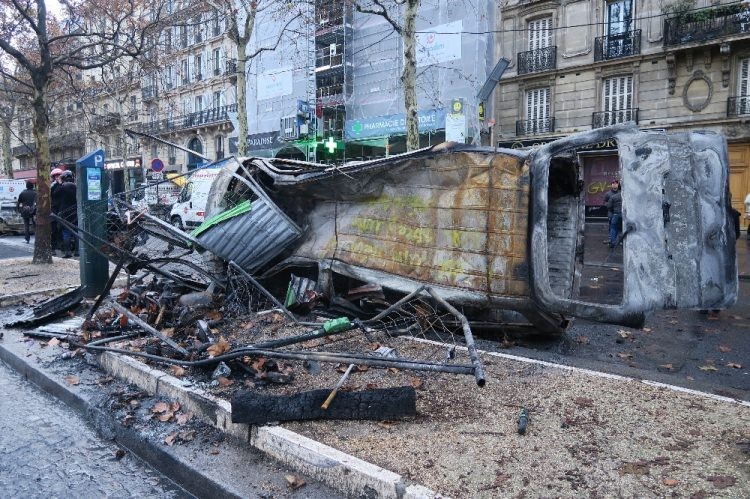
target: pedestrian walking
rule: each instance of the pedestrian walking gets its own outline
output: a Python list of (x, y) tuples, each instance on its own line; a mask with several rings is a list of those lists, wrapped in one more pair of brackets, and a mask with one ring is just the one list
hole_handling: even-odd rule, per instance
[(609, 225), (609, 247), (614, 248), (620, 241), (620, 236), (622, 232), (622, 208), (621, 185), (619, 181), (615, 180), (612, 183), (612, 188), (606, 202), (607, 209), (611, 214)]
[[(62, 185), (62, 182), (60, 178), (63, 170), (59, 168), (54, 168), (50, 174), (52, 180), (52, 184), (50, 188), (51, 213), (59, 216), (60, 206), (60, 194), (59, 189)], [(54, 218), (51, 223), (51, 246), (53, 255), (56, 253), (57, 249), (62, 247), (62, 237), (61, 226)]]
[(35, 220), (37, 197), (37, 193), (34, 189), (34, 184), (31, 182), (26, 182), (26, 189), (21, 192), (17, 200), (17, 211), (21, 214), (24, 224), (24, 236), (26, 243), (30, 243), (30, 226), (33, 225), (35, 229)]
[[(748, 193), (745, 198), (744, 200), (745, 210), (745, 220), (750, 220), (750, 193)], [(747, 232), (747, 239), (750, 240), (750, 227), (749, 225)]]
[[(611, 196), (619, 192), (620, 185), (618, 180), (614, 179), (611, 183), (611, 189), (605, 193), (604, 198), (604, 204), (607, 208), (608, 228), (611, 224), (613, 212), (609, 207), (608, 203)], [(609, 238), (603, 241), (604, 244), (611, 244), (611, 239)]]
[(69, 226), (77, 226), (77, 210), (76, 187), (72, 171), (65, 171), (61, 174), (62, 184), (59, 189), (60, 195), (59, 217), (66, 221), (70, 225), (64, 225), (62, 229), (63, 249), (64, 253), (63, 258), (71, 258), (71, 252), (78, 257), (78, 250), (76, 234)]

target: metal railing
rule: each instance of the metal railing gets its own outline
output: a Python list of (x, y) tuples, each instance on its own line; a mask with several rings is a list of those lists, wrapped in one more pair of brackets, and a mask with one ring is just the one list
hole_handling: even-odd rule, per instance
[(727, 116), (729, 117), (746, 115), (750, 115), (750, 94), (745, 96), (737, 96), (728, 98), (727, 105)]
[(638, 108), (630, 108), (626, 109), (597, 112), (592, 113), (592, 128), (599, 128), (615, 124), (624, 123), (632, 121), (638, 124)]
[(708, 41), (730, 35), (744, 33), (750, 33), (750, 10), (742, 10), (740, 6), (722, 6), (703, 9), (686, 15), (665, 19), (664, 24), (664, 45), (667, 46)]
[(233, 75), (237, 73), (237, 61), (234, 59), (227, 59), (225, 62), (225, 75)]
[(152, 85), (150, 85), (142, 87), (142, 100), (146, 101), (153, 100), (157, 95), (157, 90), (156, 86)]
[(119, 113), (114, 112), (110, 112), (103, 115), (94, 117), (93, 121), (92, 126), (95, 130), (99, 130), (113, 127), (119, 125), (121, 122), (121, 117)]
[(516, 120), (516, 136), (529, 135), (533, 135), (553, 132), (555, 127), (555, 117), (548, 117), (548, 118), (524, 120)]
[(594, 60), (599, 61), (640, 54), (641, 48), (641, 30), (638, 29), (614, 35), (599, 37), (595, 38)]
[(518, 75), (554, 69), (556, 66), (556, 46), (550, 46), (544, 48), (518, 53), (517, 57), (518, 61)]
[(228, 121), (228, 112), (237, 112), (237, 104), (233, 104), (225, 106), (216, 107), (175, 117), (164, 119), (142, 124), (139, 130), (144, 133), (155, 134), (224, 122)]

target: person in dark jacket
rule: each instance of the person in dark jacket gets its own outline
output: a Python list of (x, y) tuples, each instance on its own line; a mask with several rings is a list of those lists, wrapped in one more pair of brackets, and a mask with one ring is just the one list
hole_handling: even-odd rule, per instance
[(619, 238), (622, 231), (622, 201), (620, 185), (619, 181), (615, 180), (612, 183), (612, 189), (607, 197), (606, 204), (609, 213), (611, 213), (609, 224), (609, 247), (613, 248), (620, 242)]
[[(77, 211), (76, 188), (72, 171), (66, 171), (61, 174), (62, 184), (59, 189), (60, 203), (58, 216), (70, 224), (77, 226)], [(75, 256), (79, 256), (76, 241), (76, 233), (64, 225), (62, 230), (64, 255), (63, 258), (71, 258), (71, 251), (75, 251)]]
[[(51, 213), (57, 215), (59, 214), (60, 197), (59, 188), (63, 185), (60, 177), (63, 172), (63, 170), (59, 168), (55, 168), (51, 171), (50, 175), (52, 182), (50, 189)], [(51, 222), (51, 246), (53, 255), (62, 245), (62, 241), (61, 228), (57, 221), (53, 219)]]
[(24, 235), (26, 243), (30, 243), (30, 225), (35, 225), (34, 218), (36, 211), (37, 194), (34, 188), (34, 184), (30, 182), (26, 182), (26, 189), (21, 192), (17, 200), (17, 210), (22, 216), (24, 224)]
[[(605, 193), (603, 199), (605, 208), (606, 207), (611, 196), (619, 192), (619, 181), (615, 179), (611, 183), (611, 189)], [(607, 214), (608, 224), (608, 229), (612, 218), (612, 211), (608, 208)], [(605, 244), (611, 244), (609, 237), (602, 242)]]

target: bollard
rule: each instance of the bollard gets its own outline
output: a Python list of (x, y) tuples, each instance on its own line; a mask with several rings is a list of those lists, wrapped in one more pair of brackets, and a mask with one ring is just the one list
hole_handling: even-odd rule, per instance
[(77, 205), (78, 225), (82, 230), (81, 238), (87, 240), (89, 244), (83, 241), (79, 241), (80, 267), (80, 278), (84, 296), (92, 299), (102, 293), (108, 280), (108, 260), (100, 253), (92, 248), (101, 246), (97, 239), (107, 240), (106, 216), (108, 207), (108, 184), (104, 169), (104, 151), (100, 149), (83, 156), (76, 163)]

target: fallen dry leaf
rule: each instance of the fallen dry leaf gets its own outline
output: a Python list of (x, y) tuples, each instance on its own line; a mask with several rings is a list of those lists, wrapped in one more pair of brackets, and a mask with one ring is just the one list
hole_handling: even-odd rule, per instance
[(423, 381), (420, 379), (415, 377), (410, 379), (410, 383), (414, 389), (420, 389), (423, 385)]
[(659, 366), (660, 367), (669, 370), (673, 370), (673, 364), (669, 363), (668, 364), (664, 364)]
[(648, 327), (645, 327), (640, 330), (643, 332), (648, 333), (652, 332), (652, 329)]
[(53, 347), (58, 345), (61, 343), (59, 339), (57, 338), (53, 338), (49, 340), (48, 345), (48, 346)]
[(191, 420), (193, 416), (192, 412), (184, 412), (186, 413), (181, 413), (179, 414), (175, 417), (176, 421), (179, 425), (183, 425), (190, 421)]
[(177, 435), (181, 440), (186, 442), (191, 441), (194, 439), (195, 434), (195, 430), (189, 430), (187, 431), (181, 432)]
[(648, 475), (650, 472), (649, 465), (647, 462), (639, 461), (637, 462), (627, 462), (620, 466), (618, 470), (621, 475), (627, 474), (642, 475)]
[(632, 336), (630, 332), (621, 329), (617, 331), (619, 336), (624, 339), (632, 338), (630, 337)]
[(717, 367), (711, 364), (707, 364), (707, 365), (700, 366), (699, 369), (703, 371), (709, 371), (713, 372), (714, 371), (718, 371), (718, 369)]
[(74, 375), (69, 375), (62, 378), (70, 385), (74, 385), (72, 386), (79, 385), (80, 381), (78, 377)]
[(176, 439), (178, 434), (177, 432), (173, 432), (166, 437), (164, 441), (168, 446), (172, 446), (174, 443)]
[(170, 411), (175, 412), (177, 412), (181, 407), (180, 403), (176, 401), (174, 401), (170, 403), (169, 407)]
[(618, 356), (619, 357), (623, 359), (630, 359), (634, 356), (631, 353), (627, 352), (621, 352), (617, 354)]
[(220, 387), (224, 388), (230, 386), (234, 383), (234, 381), (222, 376), (217, 378), (217, 381)]
[(169, 405), (165, 402), (157, 402), (153, 407), (151, 412), (156, 413), (163, 413), (169, 410)]
[(742, 367), (742, 365), (737, 363), (732, 362), (725, 364), (729, 367), (737, 369), (741, 369)]
[(583, 335), (579, 335), (576, 339), (576, 342), (580, 344), (588, 344), (589, 342), (589, 338)]
[(305, 480), (298, 476), (294, 475), (284, 475), (289, 487), (293, 490), (295, 490), (305, 485), (306, 484)]
[(173, 336), (174, 332), (174, 328), (165, 328), (160, 331), (164, 334), (164, 335), (171, 338)]
[(397, 424), (396, 422), (392, 421), (380, 421), (376, 424), (382, 428), (389, 429), (394, 428)]
[(716, 475), (710, 476), (705, 479), (712, 483), (715, 488), (722, 489), (727, 488), (733, 486), (736, 482), (736, 478), (731, 476)]
[(219, 449), (217, 448), (213, 448), (209, 453), (209, 454), (214, 455), (218, 455), (219, 453)]
[(119, 324), (122, 329), (128, 325), (128, 317), (124, 314), (120, 316), (119, 320)]
[(167, 422), (171, 420), (174, 415), (174, 413), (170, 411), (160, 413), (157, 419), (162, 422)]
[(676, 486), (678, 482), (676, 479), (670, 478), (664, 478), (662, 481), (663, 484), (671, 487)]
[(221, 336), (218, 342), (208, 347), (207, 351), (210, 357), (216, 357), (230, 350), (231, 347), (228, 341), (222, 336)]
[(718, 347), (719, 351), (723, 353), (727, 353), (732, 351), (732, 348), (728, 346), (724, 345), (719, 345)]
[(592, 407), (593, 405), (593, 401), (591, 398), (583, 397), (576, 397), (573, 401), (574, 401), (574, 403), (580, 407)]
[(170, 367), (170, 371), (173, 376), (180, 377), (184, 376), (186, 374), (186, 370), (179, 366), (173, 365), (171, 366)]

